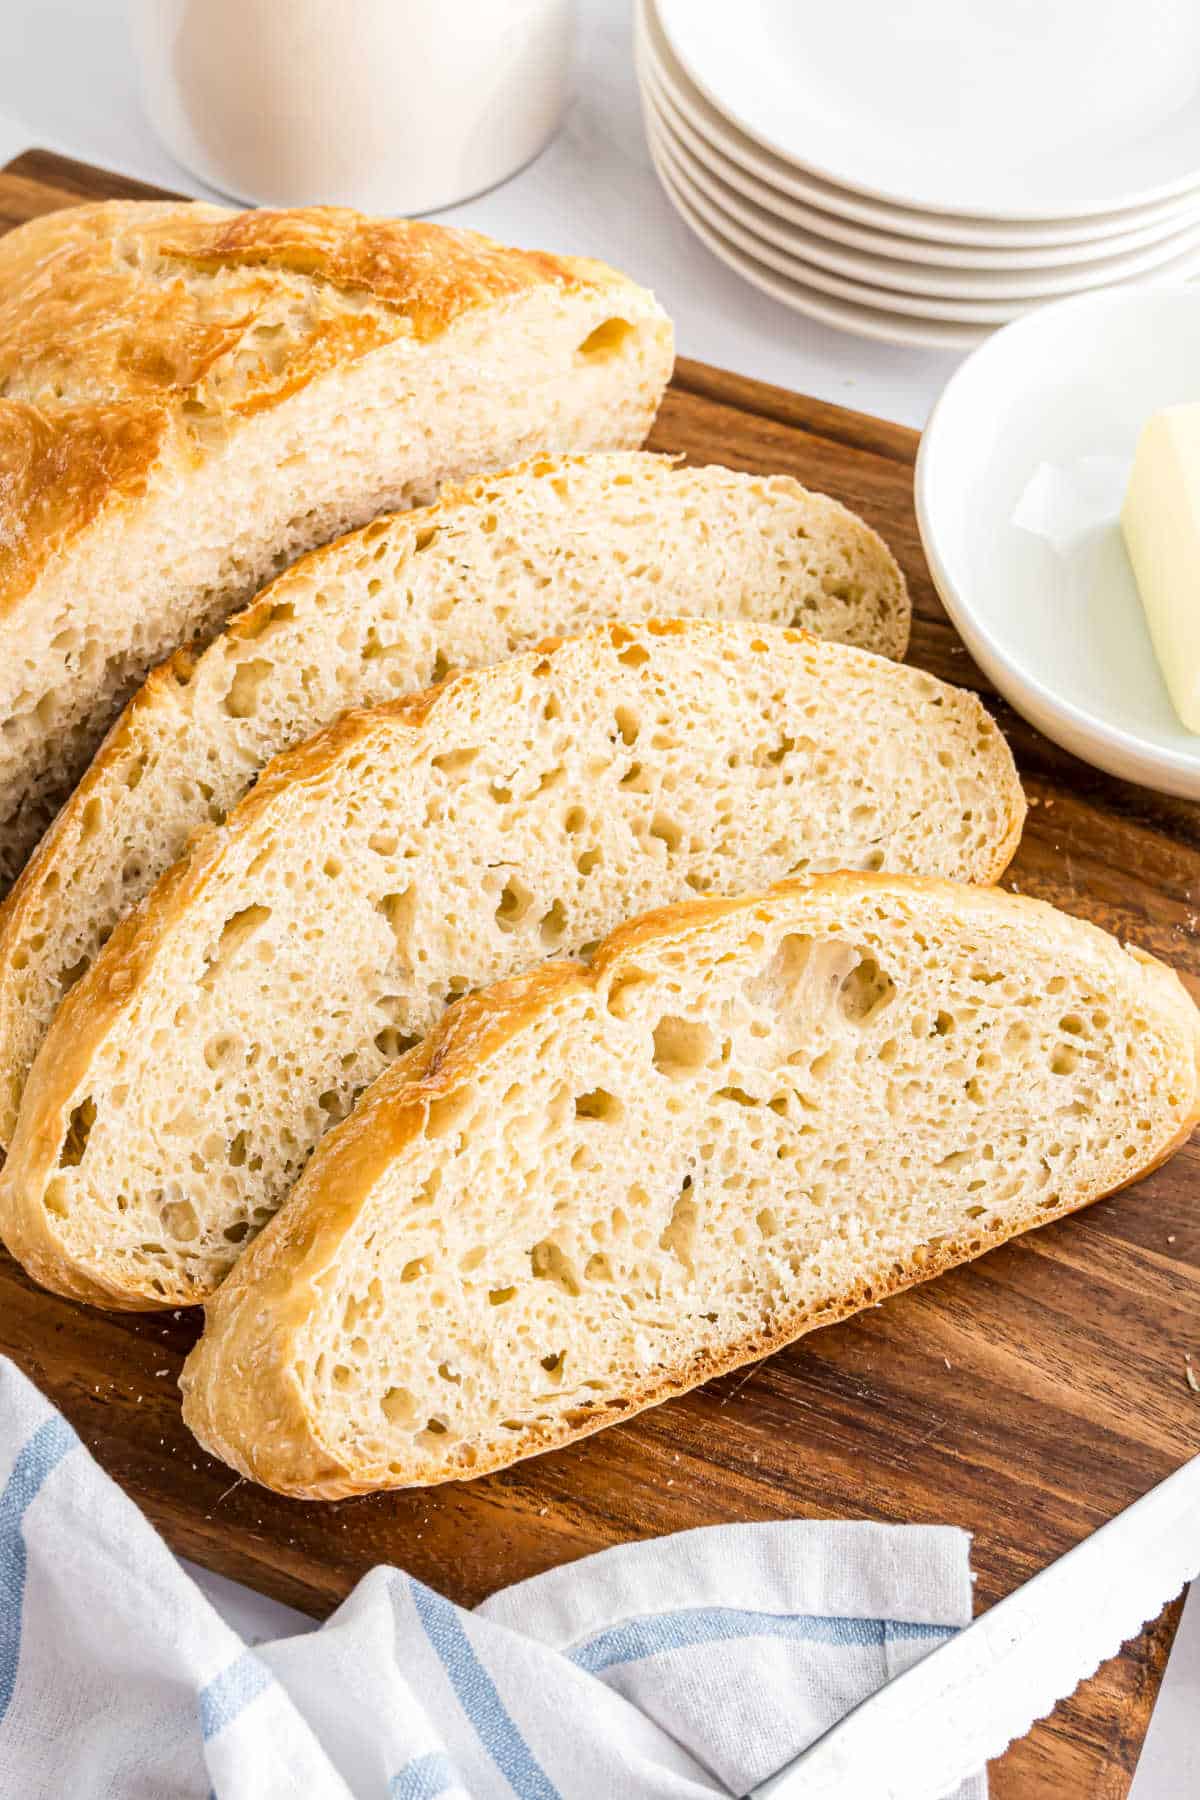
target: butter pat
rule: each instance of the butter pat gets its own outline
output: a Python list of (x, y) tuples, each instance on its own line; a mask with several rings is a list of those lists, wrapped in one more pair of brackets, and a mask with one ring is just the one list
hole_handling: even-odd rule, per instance
[(1187, 730), (1200, 733), (1200, 403), (1170, 407), (1151, 416), (1140, 435), (1120, 522), (1156, 654), (1176, 713)]

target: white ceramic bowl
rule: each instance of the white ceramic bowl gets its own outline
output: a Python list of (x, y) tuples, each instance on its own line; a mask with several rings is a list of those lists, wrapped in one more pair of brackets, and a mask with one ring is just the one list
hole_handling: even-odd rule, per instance
[(1148, 414), (1168, 404), (1200, 400), (1200, 290), (1188, 287), (1146, 287), (1079, 296), (1045, 307), (992, 336), (964, 362), (944, 391), (923, 436), (916, 472), (916, 504), (922, 540), (938, 592), (972, 656), (1016, 710), (1054, 741), (1103, 770), (1172, 794), (1200, 800), (1200, 736), (1184, 730), (1171, 706), (1155, 657), (1117, 519), (1138, 434)]

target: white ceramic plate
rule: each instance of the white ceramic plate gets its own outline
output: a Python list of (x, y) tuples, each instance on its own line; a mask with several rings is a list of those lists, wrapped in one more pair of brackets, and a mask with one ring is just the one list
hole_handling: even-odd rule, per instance
[(755, 142), (720, 113), (689, 80), (660, 31), (652, 0), (635, 0), (635, 37), (641, 40), (658, 76), (693, 125), (742, 167), (785, 193), (853, 221), (927, 241), (938, 240), (979, 247), (1036, 247), (1095, 241), (1102, 237), (1173, 219), (1181, 207), (1193, 208), (1200, 200), (1200, 180), (1184, 194), (1148, 205), (1093, 216), (1043, 220), (1007, 221), (913, 210), (858, 193), (800, 171)]
[(1137, 287), (1070, 299), (1045, 307), (994, 336), (970, 357), (949, 382), (923, 436), (916, 472), (917, 509), (922, 539), (938, 591), (971, 654), (1013, 706), (1049, 737), (1104, 770), (1173, 794), (1200, 800), (1200, 736), (1187, 732), (1174, 714), (1156, 661), (1119, 529), (1119, 509), (1138, 434), (1148, 414), (1168, 404), (1200, 400), (1200, 289)]
[(721, 179), (676, 133), (655, 96), (652, 77), (646, 76), (643, 87), (651, 122), (648, 129), (674, 170), (682, 175), (708, 204), (697, 208), (707, 215), (709, 206), (718, 209), (714, 223), (736, 226), (802, 264), (900, 295), (918, 295), (934, 301), (1001, 302), (1000, 323), (1022, 310), (1011, 302), (1047, 299), (1136, 278), (1170, 264), (1172, 279), (1186, 279), (1200, 264), (1200, 224), (1172, 235), (1146, 249), (1067, 268), (983, 274), (977, 271), (938, 268), (848, 249), (776, 216)]
[(926, 240), (861, 225), (795, 199), (743, 167), (702, 135), (671, 98), (647, 48), (638, 55), (638, 75), (660, 125), (704, 168), (728, 187), (785, 222), (834, 243), (865, 252), (871, 256), (948, 269), (994, 274), (1045, 268), (1058, 271), (1157, 246), (1187, 229), (1200, 227), (1200, 200), (1186, 196), (1166, 217), (1137, 228), (1079, 242), (1042, 244), (1034, 247), (971, 245)]
[(698, 216), (677, 188), (664, 161), (658, 159), (651, 144), (656, 171), (667, 198), (686, 225), (718, 257), (752, 285), (796, 311), (839, 329), (889, 343), (960, 352), (979, 344), (985, 329), (907, 318), (878, 307), (858, 305), (822, 292), (807, 284), (787, 278), (744, 251)]
[(833, 183), (910, 208), (1003, 220), (1084, 217), (1145, 204), (1194, 188), (1200, 176), (1200, 9), (1184, 0), (1058, 0), (1041, 5), (1002, 0), (911, 0), (885, 9), (875, 0), (839, 0), (835, 6), (803, 6), (780, 0), (656, 0), (662, 32), (692, 82), (722, 114), (784, 161)]
[(681, 196), (695, 215), (739, 249), (780, 274), (847, 301), (869, 307), (881, 307), (897, 319), (914, 319), (988, 327), (1009, 322), (1037, 302), (979, 302), (935, 300), (879, 288), (836, 276), (798, 256), (777, 249), (711, 204), (670, 154), (662, 140), (655, 137), (652, 121), (647, 117), (647, 129), (653, 159), (660, 176), (668, 175), (677, 195)]

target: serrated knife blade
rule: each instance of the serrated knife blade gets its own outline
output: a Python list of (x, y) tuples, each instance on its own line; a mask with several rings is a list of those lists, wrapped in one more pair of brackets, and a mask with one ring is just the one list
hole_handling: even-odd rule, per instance
[(748, 1800), (943, 1800), (963, 1781), (1001, 1753), (1142, 1629), (1200, 1570), (1200, 1457), (1196, 1457), (1092, 1535), (861, 1704), (791, 1763), (753, 1790)]

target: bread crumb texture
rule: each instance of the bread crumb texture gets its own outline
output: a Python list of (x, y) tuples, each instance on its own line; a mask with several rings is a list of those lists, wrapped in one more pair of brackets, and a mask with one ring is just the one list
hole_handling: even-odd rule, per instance
[(1005, 867), (1018, 837), (1024, 805), (1007, 744), (975, 696), (918, 671), (783, 628), (728, 622), (676, 621), (635, 627), (608, 625), (339, 722), (270, 765), (223, 826), (210, 828), (119, 929), (61, 1005), (30, 1075), (0, 1194), (4, 1239), (38, 1278), (66, 1291), (127, 1305), (175, 1305), (207, 1296), (282, 1200), (323, 1132), (348, 1114), (361, 1090), (435, 1022), (449, 1001), (557, 953), (581, 953), (630, 915), (699, 893), (734, 894), (800, 871), (888, 867), (989, 882)]
[(590, 968), (558, 963), (458, 1003), (424, 1044), (382, 1077), (316, 1154), (291, 1200), (217, 1294), (183, 1377), (186, 1416), (204, 1443), (246, 1474), (286, 1492), (327, 1497), (477, 1474), (591, 1431), (782, 1344), (1137, 1178), (1188, 1135), (1197, 1117), (1198, 1013), (1171, 971), (1037, 901), (932, 882), (848, 874), (784, 884), (756, 899), (696, 903), (628, 924), (600, 947)]
[(691, 469), (640, 451), (537, 458), (513, 470), (447, 489), (436, 506), (386, 517), (303, 558), (279, 578), (200, 655), (184, 649), (155, 671), (127, 708), (0, 909), (0, 1147), (9, 1145), (26, 1076), (59, 1001), (90, 964), (118, 922), (181, 855), (198, 827), (225, 818), (268, 760), (353, 707), (377, 704), (438, 681), (449, 669), (492, 664), (549, 632), (572, 632), (606, 617), (637, 623), (656, 616), (710, 616), (795, 625), (898, 658), (907, 646), (909, 605), (903, 577), (878, 535), (836, 502), (784, 477), (755, 477), (719, 468)]
[(373, 219), (339, 208), (237, 213), (197, 203), (112, 202), (66, 209), (31, 221), (0, 239), (0, 830), (0, 887), (14, 875), (116, 711), (152, 665), (189, 636), (209, 637), (232, 609), (303, 551), (387, 509), (431, 501), (440, 482), (541, 450), (633, 447), (646, 433), (672, 366), (672, 329), (651, 295), (600, 264), (503, 247), (479, 235), (421, 222)]

